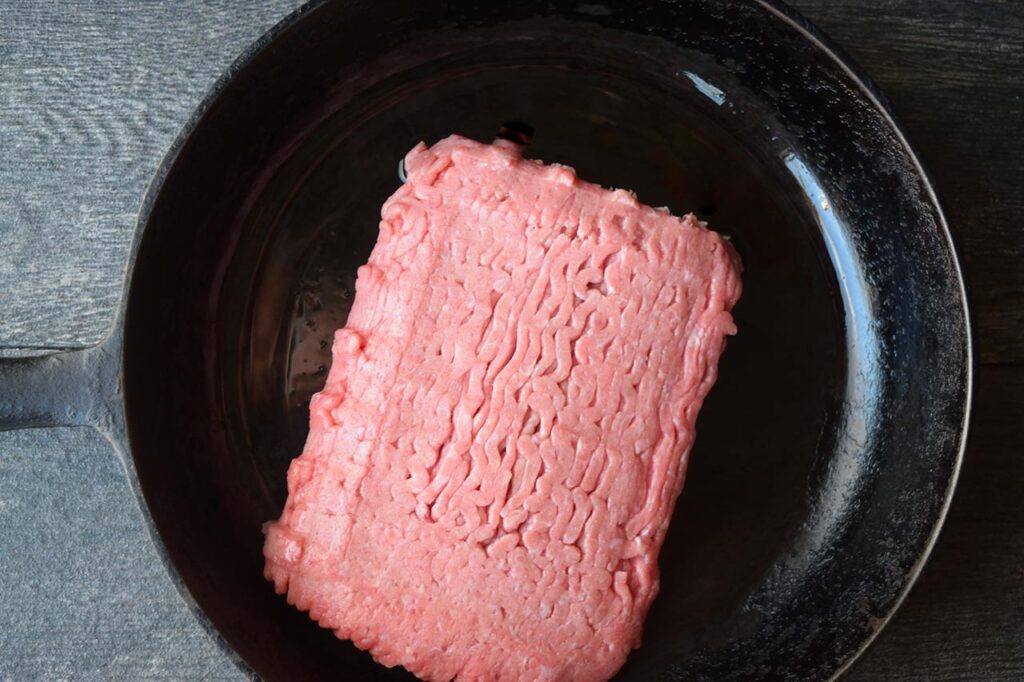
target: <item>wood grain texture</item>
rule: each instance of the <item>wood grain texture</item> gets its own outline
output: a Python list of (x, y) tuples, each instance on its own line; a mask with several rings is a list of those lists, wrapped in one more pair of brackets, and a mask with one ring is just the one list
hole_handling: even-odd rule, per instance
[[(1024, 135), (1024, 4), (1016, 0), (792, 0), (794, 6), (833, 37), (882, 87), (939, 186), (964, 257), (972, 300), (980, 368), (972, 433), (963, 474), (947, 525), (923, 576), (894, 620), (848, 675), (855, 680), (1024, 679), (1024, 461), (1020, 446), (1024, 438), (1024, 228)], [(121, 274), (140, 199), (165, 151), (215, 78), (253, 39), (300, 3), (296, 0), (241, 3), (230, 0), (152, 0), (147, 2), (0, 0), (0, 344), (0, 348), (50, 348), (90, 344), (103, 337), (121, 293)], [(0, 679), (242, 679), (206, 637), (170, 587), (151, 548), (115, 458), (102, 440), (87, 430), (44, 430), (0, 435), (0, 525), (13, 530), (0, 535)]]
[(172, 586), (150, 542), (120, 464), (103, 438), (89, 428), (0, 433), (0, 515), (4, 530), (0, 534), (0, 680), (242, 679), (237, 670), (199, 627)]
[(243, 4), (232, 0), (137, 2), (6, 0), (0, 4), (0, 278), (1, 346), (67, 346), (92, 344), (103, 338), (121, 295), (121, 276), (142, 196), (166, 151), (213, 82), (250, 43), (299, 4), (298, 0), (266, 0)]

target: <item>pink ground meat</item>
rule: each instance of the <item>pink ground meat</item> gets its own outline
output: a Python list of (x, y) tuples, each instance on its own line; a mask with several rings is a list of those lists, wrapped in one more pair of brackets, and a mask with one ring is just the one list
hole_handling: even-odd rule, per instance
[(406, 158), (408, 181), (384, 204), (377, 247), (357, 278), (357, 294), (347, 325), (334, 335), (333, 362), (325, 387), (312, 399), (308, 442), (288, 471), (289, 498), (280, 519), (265, 526), (266, 575), (289, 602), (388, 666), (401, 665), (424, 680), (604, 680), (614, 675), (641, 640), (642, 622), (659, 588), (657, 559), (684, 476), (699, 408), (714, 382), (726, 335), (736, 332), (730, 312), (741, 292), (740, 263), (729, 243), (691, 216), (681, 219), (640, 204), (629, 191), (609, 191), (579, 180), (570, 168), (524, 160), (511, 142), (485, 145), (453, 135), (429, 148), (419, 144)]

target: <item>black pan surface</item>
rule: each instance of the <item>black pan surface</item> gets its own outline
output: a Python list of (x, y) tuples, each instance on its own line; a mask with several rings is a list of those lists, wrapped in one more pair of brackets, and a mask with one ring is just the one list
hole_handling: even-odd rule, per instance
[(121, 330), (105, 345), (103, 355), (122, 362), (123, 396), (114, 393), (106, 430), (131, 456), (152, 524), (187, 598), (246, 669), (268, 679), (406, 679), (402, 669), (387, 670), (287, 606), (262, 578), (261, 523), (278, 516), (285, 497), (285, 470), (305, 440), (308, 400), (325, 379), (332, 332), (344, 323), (351, 304), (355, 271), (375, 243), (380, 205), (399, 184), (395, 164), (414, 144), (456, 133), (487, 141), (506, 120), (526, 121), (537, 132), (525, 155), (573, 166), (585, 180), (634, 189), (645, 203), (698, 214), (734, 240), (745, 262), (744, 295), (734, 313), (740, 330), (722, 359), (720, 378), (702, 413), (687, 482), (660, 560), (663, 587), (647, 622), (644, 642), (619, 675), (620, 680), (826, 678), (843, 669), (884, 624), (921, 568), (950, 500), (964, 438), (970, 388), (970, 344), (962, 283), (947, 228), (927, 178), (877, 93), (812, 29), (778, 3), (686, 0), (630, 5), (526, 1), (513, 4), (396, 1), (317, 3), (297, 12), (256, 45), (218, 85), (168, 158), (144, 208)]

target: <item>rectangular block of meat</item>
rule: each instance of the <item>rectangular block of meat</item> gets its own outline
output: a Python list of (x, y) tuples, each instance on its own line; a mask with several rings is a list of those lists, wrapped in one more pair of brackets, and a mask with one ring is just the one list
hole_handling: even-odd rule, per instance
[(312, 401), (308, 442), (288, 472), (289, 497), (282, 518), (265, 526), (266, 577), (297, 607), (389, 666), (401, 665), (425, 680), (599, 680), (611, 677), (640, 642), (642, 623), (658, 588), (657, 558), (683, 479), (699, 407), (713, 383), (726, 335), (735, 332), (730, 310), (740, 295), (739, 259), (728, 243), (690, 216), (680, 219), (640, 204), (627, 191), (610, 191), (578, 180), (571, 169), (522, 159), (512, 143), (481, 144), (452, 136), (429, 148), (419, 144), (406, 158), (408, 181), (383, 206), (378, 244), (358, 277), (355, 301), (347, 326), (336, 333), (327, 385)]

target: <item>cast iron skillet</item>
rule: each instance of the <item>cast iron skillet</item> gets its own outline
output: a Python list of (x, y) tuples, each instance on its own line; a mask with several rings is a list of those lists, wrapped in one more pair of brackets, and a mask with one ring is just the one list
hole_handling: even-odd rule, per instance
[(270, 679), (401, 679), (403, 670), (387, 670), (287, 606), (262, 578), (260, 526), (282, 508), (286, 466), (304, 442), (307, 399), (323, 382), (331, 333), (347, 318), (355, 271), (375, 242), (379, 205), (397, 187), (396, 162), (413, 145), (455, 132), (487, 141), (505, 120), (523, 120), (537, 131), (526, 155), (573, 165), (584, 179), (636, 190), (645, 203), (700, 213), (733, 238), (745, 260), (745, 294), (735, 312), (740, 331), (725, 353), (719, 381), (703, 411), (686, 487), (660, 561), (664, 584), (647, 623), (644, 643), (621, 672), (620, 679), (828, 677), (844, 669), (885, 623), (921, 569), (948, 506), (961, 456), (970, 396), (971, 354), (964, 291), (949, 233), (929, 180), (875, 89), (813, 27), (776, 2), (683, 0), (626, 7), (571, 1), (500, 3), (356, 1), (307, 5), (272, 30), (231, 68), (181, 134), (146, 197), (128, 270), (127, 297), (110, 338), (95, 349), (3, 362), (0, 422), (6, 428), (75, 424), (96, 426), (117, 446), (169, 570), (196, 613), (244, 669)]

